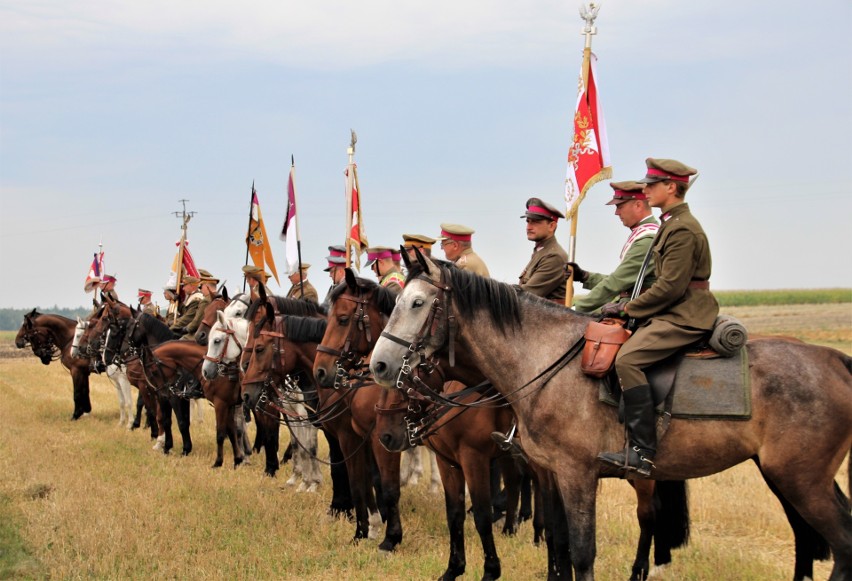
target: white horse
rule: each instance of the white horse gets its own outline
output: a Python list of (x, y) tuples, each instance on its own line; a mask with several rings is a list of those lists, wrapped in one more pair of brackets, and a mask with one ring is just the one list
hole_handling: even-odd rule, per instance
[(413, 486), (417, 485), (424, 472), (422, 457), (422, 451), (425, 451), (429, 460), (430, 468), (430, 482), (429, 489), (430, 493), (436, 493), (441, 489), (442, 485), (435, 453), (431, 449), (421, 446), (415, 446), (404, 451), (402, 456), (405, 461), (401, 463), (400, 472), (400, 486)]
[[(132, 396), (131, 385), (126, 375), (126, 369), (124, 365), (109, 364), (106, 368), (107, 376), (116, 389), (119, 404), (120, 416), (118, 425), (125, 426), (128, 430), (132, 429), (134, 418), (134, 405)], [(88, 327), (90, 321), (85, 321), (78, 316), (74, 337), (72, 343), (72, 357), (80, 357), (79, 343), (84, 333)]]
[[(227, 308), (217, 314), (217, 322), (210, 328), (207, 356), (202, 366), (202, 374), (208, 380), (217, 376), (219, 372), (219, 365), (225, 365), (238, 360), (248, 339), (249, 321), (241, 316), (234, 318), (227, 317)], [(292, 485), (299, 481), (298, 491), (315, 492), (322, 479), (319, 460), (317, 459), (318, 441), (318, 429), (307, 421), (297, 421), (287, 423), (293, 443), (293, 473), (285, 484)], [(296, 400), (278, 403), (295, 416), (307, 418), (308, 412), (302, 401)]]

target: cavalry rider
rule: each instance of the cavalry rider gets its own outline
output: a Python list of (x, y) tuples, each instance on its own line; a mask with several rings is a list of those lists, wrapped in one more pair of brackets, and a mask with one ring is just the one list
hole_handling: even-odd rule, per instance
[(345, 276), (346, 260), (344, 256), (328, 256), (326, 258), (328, 267), (323, 270), (329, 273), (332, 283), (322, 304), (325, 308), (330, 306), (330, 296), (332, 291), (338, 284), (344, 280)]
[(166, 315), (166, 322), (174, 320), (176, 311), (177, 311), (179, 303), (178, 294), (176, 288), (171, 286), (167, 286), (163, 288), (163, 295), (168, 304)]
[(392, 252), (390, 247), (378, 246), (367, 249), (368, 260), (366, 266), (371, 268), (378, 280), (380, 285), (395, 293), (399, 293), (404, 285), (405, 281), (405, 277), (399, 268), (394, 265)]
[(301, 269), (298, 269), (288, 277), (292, 285), (287, 294), (286, 297), (290, 299), (300, 299), (318, 304), (318, 294), (314, 286), (307, 280), (307, 272), (311, 265), (308, 263), (301, 263)]
[(189, 333), (187, 326), (193, 322), (200, 303), (203, 298), (203, 294), (197, 289), (201, 279), (187, 275), (182, 278), (181, 285), (182, 296), (187, 297), (178, 305), (177, 314), (177, 318), (170, 326), (170, 330), (179, 335), (183, 335)]
[(252, 301), (259, 299), (259, 286), (263, 285), (264, 289), (266, 292), (267, 296), (273, 296), (266, 283), (271, 275), (263, 269), (253, 265), (244, 265), (242, 269), (250, 290), (250, 296)]
[(483, 260), (473, 251), (471, 240), (475, 230), (466, 226), (457, 224), (441, 223), (441, 235), (436, 239), (441, 241), (441, 247), (447, 259), (452, 262), (461, 270), (466, 270), (485, 277), (490, 276), (489, 270)]
[(520, 218), (525, 218), (527, 238), (535, 243), (534, 250), (531, 258), (519, 277), (519, 286), (525, 291), (561, 304), (565, 303), (566, 282), (564, 274), (564, 267), (568, 260), (567, 253), (555, 239), (558, 218), (565, 218), (561, 212), (539, 198), (533, 197), (526, 202), (526, 213)]
[[(612, 199), (605, 204), (615, 206), (615, 214), (631, 232), (621, 251), (619, 264), (613, 272), (607, 275), (584, 270), (576, 263), (568, 262), (566, 268), (568, 275), (573, 271), (575, 281), (582, 283), (584, 289), (592, 289), (587, 295), (574, 298), (574, 309), (579, 312), (588, 313), (594, 312), (607, 303), (630, 297), (646, 255), (659, 228), (659, 223), (653, 215), (646, 196), (643, 192), (644, 185), (633, 181), (613, 182), (609, 184), (614, 190)], [(642, 286), (643, 291), (650, 287), (654, 281), (653, 266), (650, 262), (646, 270)]]
[(719, 311), (718, 303), (709, 289), (711, 270), (711, 255), (708, 240), (700, 224), (693, 216), (684, 200), (690, 184), (689, 177), (698, 174), (697, 170), (675, 160), (647, 158), (647, 176), (638, 182), (646, 184), (643, 191), (652, 207), (661, 209), (661, 225), (652, 246), (657, 280), (648, 290), (629, 302), (607, 303), (601, 310), (602, 315), (637, 319), (641, 324), (618, 352), (615, 364), (623, 392), (628, 440), (626, 450), (598, 455), (598, 459), (605, 464), (645, 477), (651, 474), (657, 444), (654, 406), (651, 389), (643, 370), (702, 338), (712, 329)]
[(421, 254), (426, 257), (431, 257), (431, 249), (437, 240), (428, 236), (417, 234), (403, 234), (403, 247), (412, 261), (416, 260), (416, 257), (414, 248), (419, 248)]
[(180, 339), (189, 340), (195, 340), (195, 334), (198, 330), (203, 319), (205, 311), (214, 299), (220, 296), (217, 290), (219, 279), (215, 277), (208, 271), (203, 269), (199, 269), (200, 279), (199, 287), (202, 297), (198, 302), (194, 317), (190, 323), (186, 326), (186, 334)]
[(114, 275), (107, 275), (105, 274), (98, 285), (101, 291), (102, 302), (106, 297), (115, 302), (119, 301), (115, 288), (115, 284), (117, 280)]
[(142, 312), (162, 320), (159, 313), (159, 308), (156, 304), (152, 302), (152, 291), (140, 288), (138, 291), (138, 309)]

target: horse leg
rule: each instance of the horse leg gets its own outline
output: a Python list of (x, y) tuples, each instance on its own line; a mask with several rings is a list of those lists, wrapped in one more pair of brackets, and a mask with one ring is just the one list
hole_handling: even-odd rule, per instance
[(322, 476), (320, 464), (317, 456), (318, 452), (318, 429), (309, 423), (299, 427), (300, 438), (303, 467), (302, 471), (303, 475), (303, 486), (305, 491), (311, 493), (315, 492), (322, 481)]
[(567, 520), (569, 549), (569, 555), (559, 554), (560, 558), (566, 558), (572, 563), (577, 581), (592, 581), (594, 577), (594, 562), (596, 554), (596, 514), (597, 470), (596, 466), (579, 466), (576, 459), (572, 459), (574, 463), (569, 460), (559, 465), (556, 479), (562, 502), (565, 508), (564, 515)]
[(172, 404), (178, 424), (178, 428), (181, 435), (183, 444), (182, 449), (182, 456), (186, 456), (190, 454), (192, 449), (192, 444), (190, 432), (191, 400), (184, 399), (176, 396), (172, 396)]
[[(243, 463), (244, 459), (242, 440), (242, 436), (238, 433), (237, 419), (228, 400), (217, 397), (216, 399), (220, 401), (219, 405), (222, 407), (222, 412), (218, 412), (214, 407), (214, 412), (222, 414), (225, 424), (225, 433), (231, 445), (234, 459), (234, 468)], [(217, 415), (217, 425), (219, 421), (219, 417)]]
[(337, 437), (327, 430), (323, 428), (323, 433), (328, 443), (333, 496), (329, 510), (329, 514), (334, 517), (344, 514), (349, 518), (351, 518), (354, 505), (350, 488), (348, 473), (344, 461), (344, 457)]
[(815, 559), (824, 560), (830, 557), (830, 550), (827, 541), (809, 525), (789, 502), (782, 496), (773, 482), (766, 477), (757, 458), (753, 458), (766, 483), (781, 504), (793, 531), (795, 551), (794, 581), (803, 581), (807, 579), (813, 579), (813, 563)]
[(172, 407), (167, 396), (158, 394), (158, 398), (160, 414), (159, 420), (161, 425), (161, 436), (158, 436), (158, 443), (160, 438), (164, 436), (163, 444), (161, 448), (164, 454), (168, 454), (173, 447), (172, 426)]
[(133, 429), (134, 418), (133, 409), (132, 386), (126, 374), (126, 369), (123, 365), (120, 367), (119, 380), (124, 397), (123, 397), (125, 409), (126, 421), (125, 427), (129, 430)]
[(248, 434), (248, 429), (242, 404), (233, 405), (231, 413), (236, 432), (238, 445), (242, 453), (243, 463), (252, 455), (252, 448)]
[(478, 450), (464, 451), (460, 455), (461, 464), (470, 494), (475, 525), (480, 538), (484, 554), (484, 569), (483, 580), (489, 580), (498, 579), (501, 575), (501, 564), (496, 549), (493, 536), (492, 515), (490, 465), (490, 459)]
[(233, 421), (229, 405), (218, 397), (213, 400), (216, 429), (216, 444), (217, 448), (216, 457), (212, 468), (218, 468), (223, 465), (224, 457), (224, 444), (225, 436), (229, 438), (234, 451), (235, 465), (237, 464), (237, 449), (235, 443), (233, 431)]
[(637, 498), (637, 516), (640, 532), (639, 540), (631, 572), (630, 581), (643, 581), (648, 578), (650, 567), (650, 552), (655, 530), (655, 524), (656, 512), (654, 504), (655, 496), (655, 483), (651, 480), (630, 480), (629, 484), (634, 488)]
[(536, 487), (541, 492), (537, 499), (541, 501), (542, 523), (547, 550), (548, 574), (547, 579), (572, 579), (572, 569), (569, 532), (566, 512), (555, 476), (552, 472), (542, 468), (535, 467)]
[(89, 373), (88, 368), (84, 368), (80, 366), (73, 366), (70, 371), (72, 379), (73, 391), (74, 411), (71, 420), (78, 420), (83, 414), (91, 412), (91, 405), (89, 393)]
[(422, 447), (418, 446), (407, 450), (408, 456), (410, 462), (409, 466), (410, 470), (409, 478), (407, 480), (407, 485), (416, 486), (423, 474), (422, 451)]
[(435, 452), (428, 448), (425, 448), (430, 464), (430, 483), (429, 492), (433, 494), (438, 493), (441, 487), (441, 480)]
[(355, 433), (342, 433), (338, 432), (341, 451), (344, 455), (355, 512), (356, 530), (352, 541), (357, 543), (361, 539), (369, 538), (369, 519), (367, 501), (368, 488), (370, 488), (369, 457), (366, 453), (366, 449)]
[(447, 568), (439, 579), (441, 581), (451, 581), (464, 574), (466, 565), (464, 533), (465, 507), (465, 482), (462, 470), (451, 465), (441, 455), (437, 461), (444, 489), (446, 514), (450, 540), (450, 553)]
[(285, 419), (289, 433), (289, 443), (280, 461), (280, 464), (285, 464), (291, 459), (293, 459), (292, 469), (292, 473), (284, 485), (292, 486), (302, 477), (302, 456), (299, 439), (294, 428), (286, 418)]
[(118, 376), (119, 368), (116, 364), (107, 365), (106, 373), (109, 380), (115, 389), (119, 405), (120, 416), (118, 422), (118, 426), (123, 426), (127, 420), (124, 394)]
[(399, 508), (400, 490), (400, 470), (401, 454), (387, 451), (379, 441), (377, 431), (373, 430), (371, 437), (373, 453), (381, 478), (382, 501), (386, 510), (386, 525), (385, 536), (379, 547), (379, 551), (392, 551), (402, 542), (403, 534)]
[(136, 429), (141, 427), (141, 419), (143, 411), (145, 408), (144, 400), (142, 395), (141, 390), (138, 390), (136, 402), (136, 409), (135, 416), (131, 425), (131, 429)]
[(506, 495), (505, 518), (502, 534), (508, 536), (513, 536), (517, 533), (519, 525), (518, 516), (518, 508), (520, 493), (520, 486), (521, 476), (515, 463), (514, 459), (509, 456), (502, 456), (498, 458), (499, 467), (502, 473)]
[(260, 410), (255, 416), (259, 434), (262, 426), (262, 433), (263, 431), (262, 443), (265, 453), (265, 474), (274, 478), (279, 468), (278, 452), (279, 448), (279, 435), (280, 425), (278, 421), (278, 414), (269, 411)]

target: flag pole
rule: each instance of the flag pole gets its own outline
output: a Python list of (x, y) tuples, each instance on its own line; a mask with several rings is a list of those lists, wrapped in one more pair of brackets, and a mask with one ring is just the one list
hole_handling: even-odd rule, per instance
[[(294, 216), (296, 234), (297, 250), (298, 266), (300, 290), (300, 298), (304, 298), (304, 293), (302, 273), (302, 266), (301, 245), (299, 225), (298, 212), (296, 212)], [(294, 156), (291, 154), (291, 181), (293, 189), (293, 194), (294, 202), (296, 201), (295, 170)], [(298, 204), (295, 205), (298, 209)]]
[(351, 240), (352, 218), (352, 185), (355, 184), (354, 163), (355, 146), (357, 142), (357, 136), (354, 130), (350, 129), (351, 135), (350, 145), (347, 149), (348, 159), (348, 163), (345, 183), (346, 191), (346, 220), (345, 243), (345, 248), (346, 268), (351, 267)]
[[(252, 212), (253, 203), (255, 192), (255, 183), (253, 179), (252, 186), (252, 194), (250, 197), (250, 204), (249, 219), (247, 228), (246, 245), (246, 253), (244, 263), (244, 265), (248, 265), (249, 253), (250, 236), (251, 232)], [(243, 294), (246, 290), (247, 279), (244, 275), (243, 288)]]
[[(594, 25), (600, 6), (591, 1), (587, 7), (584, 3), (580, 8), (580, 18), (586, 22), (581, 32), (585, 37), (581, 73), (584, 90), (588, 89), (589, 70), (591, 55), (592, 36), (598, 33)], [(574, 204), (574, 208), (567, 208), (571, 215), (571, 223), (567, 253), (570, 263), (575, 261), (579, 206), (582, 196)], [(565, 306), (572, 307), (574, 290), (574, 275), (573, 268), (566, 283)]]
[[(187, 199), (180, 200), (183, 206), (182, 213), (174, 212), (175, 216), (183, 218), (181, 228), (182, 232), (179, 246), (177, 270), (176, 275), (176, 304), (180, 305), (180, 295), (184, 268), (183, 265), (184, 252), (186, 240), (187, 228), (188, 224), (195, 212), (186, 212), (186, 205)], [(178, 314), (178, 308), (175, 309), (172, 325), (177, 320)]]

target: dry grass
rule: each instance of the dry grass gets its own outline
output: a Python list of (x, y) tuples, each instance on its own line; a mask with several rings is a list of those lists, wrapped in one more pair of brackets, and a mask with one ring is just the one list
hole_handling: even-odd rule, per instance
[[(426, 483), (402, 491), (402, 514), (405, 537), (396, 554), (380, 555), (373, 540), (352, 545), (353, 525), (324, 515), (330, 496), (330, 477), (324, 469), (325, 482), (317, 495), (297, 494), (283, 484), (291, 469), (286, 465), (276, 479), (265, 478), (260, 457), (239, 469), (211, 469), (215, 448), (212, 413), (207, 413), (203, 424), (193, 425), (194, 451), (190, 457), (164, 456), (152, 450), (147, 434), (120, 429), (114, 390), (104, 377), (92, 378), (93, 414), (73, 423), (68, 420), (72, 409), (70, 377), (57, 363), (45, 368), (34, 357), (0, 360), (0, 543), (0, 578), (107, 579), (180, 578), (207, 579), (279, 578), (290, 579), (434, 579), (446, 566), (448, 542), (441, 495), (429, 495)], [(793, 565), (793, 542), (783, 511), (750, 463), (714, 476), (690, 482), (694, 534), (689, 548), (677, 551), (664, 579), (789, 579)], [(598, 506), (598, 577), (604, 579), (626, 578), (634, 553), (638, 530), (633, 491), (621, 481), (602, 481)], [(850, 353), (849, 304), (822, 323), (811, 322), (833, 305), (821, 305), (814, 310), (747, 307), (730, 313), (744, 320), (753, 333), (777, 328), (779, 333), (810, 337), (818, 336)], [(545, 550), (532, 547), (530, 524), (525, 524), (517, 538), (496, 538), (505, 579), (544, 578)], [(482, 573), (481, 550), (469, 517), (466, 530), (468, 567), (465, 579), (479, 579)], [(827, 578), (831, 565), (819, 562), (816, 578)]]

